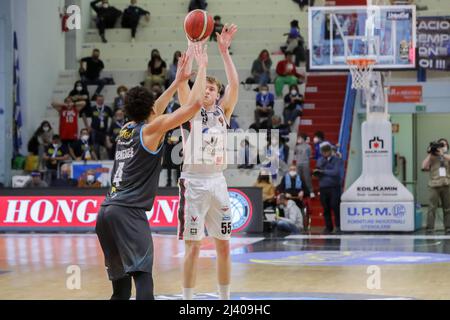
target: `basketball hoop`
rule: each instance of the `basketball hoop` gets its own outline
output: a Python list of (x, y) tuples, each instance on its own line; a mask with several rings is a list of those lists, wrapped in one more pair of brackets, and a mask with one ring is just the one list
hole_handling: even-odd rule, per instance
[(373, 70), (373, 66), (377, 63), (375, 58), (363, 57), (364, 58), (358, 57), (353, 58), (348, 58), (347, 61), (352, 77), (352, 89), (366, 89), (370, 88), (370, 76)]

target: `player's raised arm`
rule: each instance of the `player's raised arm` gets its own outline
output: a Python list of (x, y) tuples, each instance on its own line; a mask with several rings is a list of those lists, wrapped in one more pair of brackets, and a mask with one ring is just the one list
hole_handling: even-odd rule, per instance
[(194, 56), (199, 66), (198, 72), (195, 83), (189, 96), (187, 103), (172, 113), (158, 116), (151, 116), (149, 125), (145, 127), (143, 132), (144, 144), (152, 150), (156, 149), (165, 133), (170, 130), (179, 126), (192, 118), (200, 109), (202, 105), (204, 93), (206, 89), (206, 70), (208, 62), (206, 47), (199, 43), (194, 46)]
[(155, 102), (153, 109), (156, 115), (160, 115), (164, 113), (173, 96), (176, 92), (179, 87), (184, 85), (188, 86), (187, 82), (192, 75), (191, 73), (192, 67), (192, 62), (193, 56), (192, 52), (188, 51), (188, 52), (182, 54), (178, 61), (176, 77), (172, 83), (164, 92)]
[(230, 55), (229, 50), (232, 40), (234, 36), (237, 31), (237, 26), (233, 24), (229, 25), (225, 24), (221, 33), (222, 34), (216, 33), (219, 50), (221, 55), (224, 62), (225, 70), (227, 78), (228, 84), (225, 90), (225, 93), (221, 103), (225, 113), (225, 114), (229, 121), (236, 105), (238, 100), (239, 84), (239, 77), (235, 66)]

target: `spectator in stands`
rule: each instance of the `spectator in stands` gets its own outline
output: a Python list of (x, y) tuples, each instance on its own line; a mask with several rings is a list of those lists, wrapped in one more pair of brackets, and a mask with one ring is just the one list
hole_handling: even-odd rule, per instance
[(174, 80), (175, 80), (176, 76), (178, 61), (181, 56), (181, 52), (179, 51), (175, 51), (173, 58), (172, 64), (169, 67), (168, 78), (168, 82), (166, 87), (170, 86)]
[(303, 217), (302, 213), (300, 209), (294, 201), (288, 198), (285, 194), (281, 194), (278, 198), (278, 204), (280, 208), (284, 211), (284, 217), (276, 216), (276, 219), (273, 223), (273, 225), (277, 230), (290, 233), (291, 234), (298, 234), (304, 229), (303, 224)]
[(290, 126), (294, 123), (297, 117), (301, 116), (303, 109), (303, 95), (301, 94), (297, 85), (291, 85), (289, 89), (289, 93), (285, 95), (284, 100), (284, 107), (283, 114), (284, 122)]
[(251, 71), (253, 78), (255, 83), (257, 83), (261, 85), (266, 85), (271, 82), (270, 70), (272, 65), (272, 61), (269, 54), (268, 50), (262, 50), (258, 57), (253, 63)]
[(126, 86), (122, 85), (117, 88), (117, 96), (114, 100), (114, 104), (113, 105), (114, 111), (118, 109), (122, 109), (123, 110), (125, 103), (125, 98), (128, 91), (128, 89)]
[(274, 207), (276, 204), (275, 192), (275, 188), (273, 184), (271, 182), (269, 173), (262, 171), (259, 175), (255, 184), (254, 183), (254, 187), (258, 187), (262, 189), (263, 203), (263, 208)]
[(277, 187), (277, 191), (282, 194), (285, 194), (286, 197), (291, 200), (294, 200), (301, 209), (303, 206), (303, 198), (305, 194), (303, 185), (301, 177), (298, 173), (295, 165), (290, 165), (289, 170), (283, 177), (280, 183)]
[(51, 144), (53, 135), (54, 135), (52, 127), (48, 121), (43, 121), (33, 135), (28, 144), (28, 152), (29, 152), (35, 155), (39, 155), (41, 158), (44, 153), (46, 147)]
[(108, 0), (95, 0), (91, 2), (91, 8), (95, 11), (97, 15), (96, 20), (96, 25), (99, 31), (99, 34), (101, 38), (103, 43), (106, 43), (107, 41), (105, 37), (105, 29), (110, 28), (114, 28), (117, 20), (123, 12), (114, 7), (109, 5)]
[(167, 73), (167, 66), (165, 62), (161, 57), (160, 53), (157, 49), (153, 49), (151, 53), (151, 59), (148, 64), (147, 75), (144, 86), (150, 91), (153, 84), (158, 84), (162, 86), (165, 84), (166, 77)]
[(259, 91), (256, 96), (256, 101), (255, 118), (255, 122), (259, 127), (261, 117), (267, 117), (267, 126), (271, 128), (272, 122), (272, 117), (274, 113), (273, 109), (274, 105), (274, 101), (275, 99), (273, 93), (269, 92), (269, 88), (268, 85), (261, 85)]
[(71, 156), (74, 160), (79, 161), (83, 161), (98, 160), (98, 157), (94, 149), (93, 145), (90, 141), (89, 133), (88, 129), (84, 128), (85, 129), (81, 129), (80, 134), (79, 140), (72, 144), (69, 150)]
[(77, 187), (78, 183), (76, 179), (72, 179), (71, 176), (71, 169), (70, 164), (66, 163), (62, 165), (61, 164), (60, 173), (60, 177), (56, 179), (51, 182), (51, 187), (60, 187), (64, 188), (69, 187)]
[(219, 33), (220, 34), (224, 26), (222, 22), (221, 23), (221, 18), (219, 15), (215, 15), (213, 19), (214, 19), (214, 27), (213, 31), (210, 36), (210, 41), (216, 41), (217, 43), (217, 33)]
[(101, 182), (97, 180), (96, 174), (95, 170), (90, 169), (92, 170), (89, 170), (79, 178), (78, 183), (78, 187), (81, 188), (101, 188)]
[(295, 64), (293, 62), (293, 56), (292, 52), (286, 52), (284, 60), (280, 61), (277, 65), (276, 70), (277, 76), (275, 80), (275, 90), (277, 97), (281, 97), (283, 92), (284, 85), (296, 85), (304, 78), (297, 72)]
[(69, 153), (67, 148), (63, 143), (62, 145), (61, 139), (59, 135), (53, 135), (52, 140), (52, 144), (46, 148), (43, 159), (46, 163), (47, 172), (46, 181), (50, 182), (55, 179), (56, 179), (57, 173), (58, 168), (62, 162), (70, 160)]
[(37, 171), (33, 171), (30, 175), (31, 177), (32, 178), (25, 183), (24, 188), (47, 188), (48, 186), (47, 182), (43, 181), (41, 176), (41, 172)]
[(197, 9), (206, 10), (208, 3), (204, 0), (190, 0), (189, 6), (188, 9), (189, 12), (194, 10)]
[(299, 5), (301, 11), (303, 11), (304, 7), (309, 5), (310, 7), (314, 6), (314, 4), (315, 0), (292, 0)]
[(328, 141), (325, 141), (325, 134), (321, 131), (316, 131), (313, 137), (314, 149), (314, 159), (317, 161), (321, 156), (320, 148), (322, 143)]
[(69, 95), (74, 103), (83, 102), (81, 101), (85, 102), (85, 104), (84, 108), (80, 110), (79, 115), (83, 120), (85, 127), (88, 127), (86, 112), (88, 112), (90, 105), (89, 90), (88, 92), (87, 86), (81, 81), (79, 80), (75, 82), (74, 87), (70, 92)]
[(340, 232), (340, 209), (341, 187), (341, 175), (340, 171), (342, 166), (342, 160), (332, 154), (331, 144), (323, 144), (320, 149), (322, 156), (317, 162), (316, 167), (313, 174), (319, 178), (320, 195), (320, 199), (324, 212), (324, 217), (326, 226), (324, 233), (332, 233), (334, 228), (331, 215), (331, 211), (333, 211), (335, 220), (336, 232)]
[(250, 143), (250, 141), (246, 138), (241, 141), (239, 152), (238, 169), (252, 169), (257, 162), (257, 153), (254, 146)]
[(156, 100), (162, 95), (163, 91), (163, 90), (162, 86), (158, 83), (154, 83), (151, 88), (151, 91), (153, 95), (155, 100)]
[(165, 146), (163, 159), (162, 168), (166, 170), (167, 173), (166, 178), (166, 187), (172, 187), (172, 170), (176, 170), (176, 177), (175, 181), (178, 181), (181, 171), (180, 164), (175, 164), (173, 160), (173, 152), (176, 145), (181, 142), (181, 137), (174, 134), (175, 130), (171, 130), (166, 134), (165, 141)]
[(131, 41), (135, 43), (135, 39), (138, 23), (143, 15), (148, 23), (150, 20), (150, 12), (145, 10), (141, 8), (136, 5), (137, 0), (131, 0), (130, 4), (124, 11), (122, 17), (122, 23), (121, 21), (122, 28), (127, 28), (131, 29)]
[(75, 104), (70, 96), (64, 100), (64, 103), (56, 102), (52, 102), (52, 107), (58, 112), (60, 117), (59, 124), (59, 134), (64, 145), (69, 148), (71, 144), (77, 140), (78, 132), (78, 118), (79, 112), (85, 107), (85, 101), (80, 101)]
[(94, 149), (100, 160), (101, 158), (100, 147), (106, 147), (106, 136), (113, 113), (110, 107), (105, 105), (104, 98), (101, 94), (96, 97), (96, 103), (92, 106), (90, 111), (91, 121), (90, 127), (89, 129), (92, 143), (94, 144)]
[(89, 85), (98, 85), (94, 95), (98, 95), (103, 90), (105, 83), (106, 83), (104, 79), (100, 78), (100, 72), (104, 69), (104, 65), (103, 61), (99, 58), (100, 56), (100, 49), (94, 49), (91, 57), (85, 57), (80, 60), (80, 69), (79, 71), (82, 83), (86, 86)]
[(280, 139), (281, 141), (281, 138), (288, 138), (288, 136), (290, 132), (290, 126), (286, 124), (282, 123), (281, 117), (277, 115), (274, 115), (272, 118), (272, 126), (270, 127), (269, 128), (273, 130), (277, 130), (279, 131)]
[(116, 148), (116, 140), (122, 128), (125, 124), (125, 114), (123, 110), (121, 109), (116, 109), (114, 113), (114, 117), (112, 121), (108, 130), (108, 134), (106, 140), (107, 144), (107, 148), (109, 152), (109, 159), (114, 159), (115, 152)]
[(294, 155), (297, 166), (297, 170), (300, 175), (303, 182), (310, 192), (310, 197), (312, 198), (316, 197), (313, 191), (312, 179), (310, 167), (310, 160), (312, 156), (312, 152), (311, 147), (309, 144), (309, 137), (305, 133), (301, 133), (297, 139), (297, 143), (295, 147)]
[(290, 23), (290, 32), (283, 35), (287, 36), (286, 46), (281, 48), (285, 52), (292, 52), (295, 56), (295, 65), (298, 67), (300, 63), (306, 60), (306, 54), (304, 46), (305, 42), (303, 38), (300, 33), (299, 22), (298, 20), (292, 20)]

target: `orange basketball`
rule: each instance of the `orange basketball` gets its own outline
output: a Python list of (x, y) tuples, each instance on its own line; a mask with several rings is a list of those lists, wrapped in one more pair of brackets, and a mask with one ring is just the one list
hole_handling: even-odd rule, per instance
[(214, 28), (214, 22), (212, 17), (204, 10), (197, 9), (190, 12), (186, 17), (184, 21), (184, 30), (188, 38), (192, 41), (200, 41), (210, 36)]

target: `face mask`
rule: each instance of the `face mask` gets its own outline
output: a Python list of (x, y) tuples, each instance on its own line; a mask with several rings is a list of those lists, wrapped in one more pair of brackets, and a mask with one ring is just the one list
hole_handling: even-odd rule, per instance
[(80, 92), (82, 91), (82, 87), (81, 86), (77, 86), (76, 89), (79, 93)]
[(266, 90), (262, 90), (261, 93), (263, 95), (267, 95), (268, 93), (268, 91)]
[(82, 135), (81, 138), (81, 140), (86, 141), (88, 141), (89, 137), (89, 135)]
[(87, 175), (87, 182), (89, 183), (93, 183), (95, 180), (95, 176), (93, 175)]
[(44, 125), (43, 130), (46, 132), (50, 131), (50, 127), (46, 126), (45, 127)]
[(109, 4), (108, 3), (104, 3), (102, 6), (104, 7), (102, 8), (106, 8), (105, 9), (109, 7)]
[(120, 95), (123, 99), (126, 95), (126, 92), (125, 91), (121, 91), (120, 94)]
[(443, 149), (442, 147), (443, 153), (447, 153), (448, 152), (448, 148), (447, 147), (443, 147)]
[(291, 90), (291, 95), (297, 95), (297, 91), (295, 90)]
[(292, 177), (293, 177), (298, 173), (295, 171), (289, 171), (289, 175)]
[(313, 140), (314, 143), (316, 144), (320, 142), (319, 139), (320, 138), (315, 137)]
[(55, 149), (59, 148), (59, 144), (53, 144), (53, 146)]
[(302, 139), (298, 139), (297, 142), (298, 144), (302, 144), (303, 142), (303, 140)]

